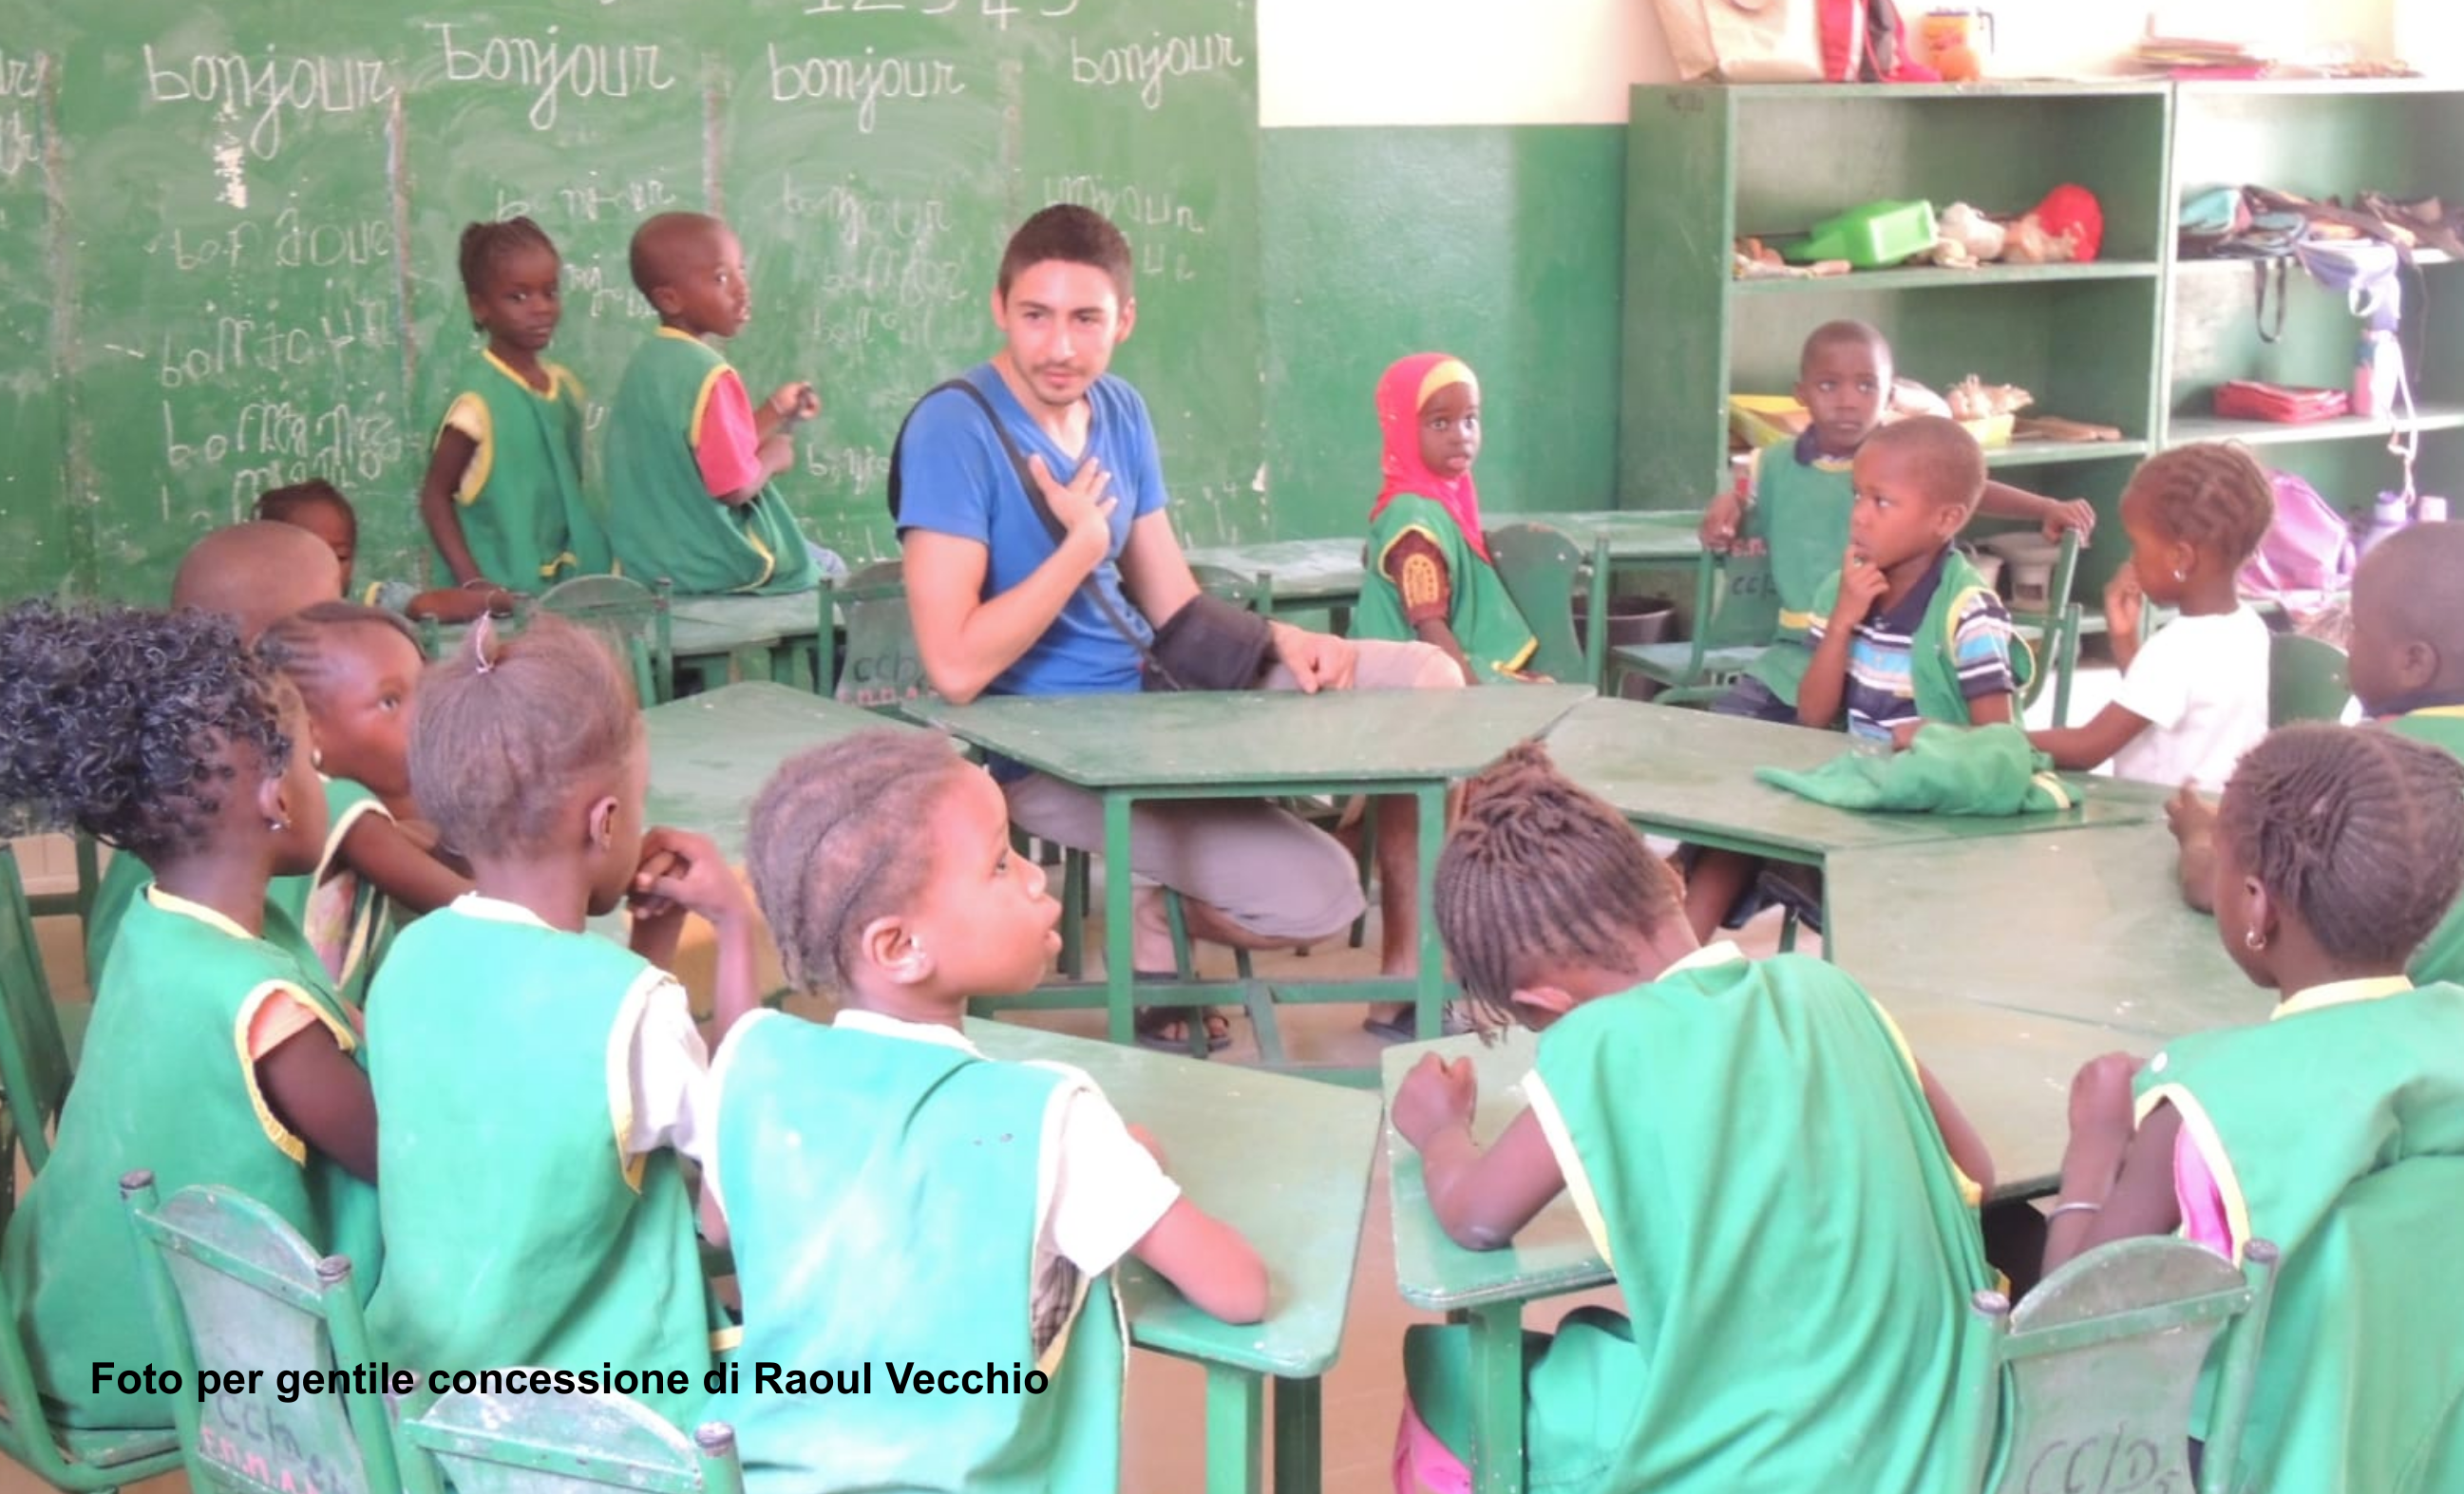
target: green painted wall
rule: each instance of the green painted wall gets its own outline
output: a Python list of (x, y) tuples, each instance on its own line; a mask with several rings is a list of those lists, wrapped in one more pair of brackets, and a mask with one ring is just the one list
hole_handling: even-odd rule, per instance
[(1404, 128), (1288, 128), (1265, 131), (1262, 147), (1267, 478), (1272, 521), (1278, 537), (1317, 537), (1360, 531), (1378, 484), (1378, 440), (1372, 402), (1376, 378), (1395, 358), (1433, 348), (1462, 356), (1482, 378), (1485, 444), (1476, 471), (1486, 512), (1608, 507), (1614, 504), (1625, 139), (1621, 125)]

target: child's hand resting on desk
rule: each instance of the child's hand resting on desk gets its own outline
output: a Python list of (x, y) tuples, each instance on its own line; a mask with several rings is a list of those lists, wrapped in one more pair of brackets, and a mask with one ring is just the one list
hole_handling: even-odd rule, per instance
[(1455, 1126), (1469, 1126), (1477, 1106), (1477, 1083), (1470, 1059), (1464, 1057), (1447, 1063), (1433, 1053), (1424, 1056), (1405, 1076), (1398, 1086), (1391, 1110), (1396, 1128), (1416, 1149), (1425, 1151), (1432, 1139)]

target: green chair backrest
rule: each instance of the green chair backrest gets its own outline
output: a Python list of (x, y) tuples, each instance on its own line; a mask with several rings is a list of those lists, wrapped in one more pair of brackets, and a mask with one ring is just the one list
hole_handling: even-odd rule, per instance
[[(2081, 1254), (2049, 1276), (2013, 1309), (1999, 1292), (1978, 1292), (1974, 1308), (1993, 1329), (1993, 1355), (2009, 1389), (1999, 1476), (1990, 1486), (1982, 1482), (1996, 1440), (1991, 1433), (1979, 1439), (1978, 1485), (1994, 1494), (2078, 1487), (2222, 1494), (2248, 1403), (2277, 1257), (2273, 1244), (2251, 1241), (2244, 1269), (2199, 1245), (2171, 1237), (2143, 1237), (2111, 1242)], [(2218, 1384), (2200, 1477), (2194, 1484), (2187, 1457), (2191, 1399), (2211, 1344), (2233, 1320), (2247, 1314), (2250, 1321), (2233, 1337)], [(2096, 1469), (2102, 1483), (2077, 1483), (2082, 1469)], [(2003, 1408), (1988, 1405), (1989, 1422)]]
[(1507, 523), (1487, 532), (1491, 560), (1508, 594), (1538, 644), (1528, 670), (1564, 683), (1589, 683), (1593, 677), (1589, 656), (1573, 623), (1574, 599), (1590, 581), (1586, 558), (1573, 539), (1553, 527), (1533, 523)]
[[(49, 1158), (50, 1130), (64, 1101), (72, 1075), (67, 1048), (44, 971), (13, 847), (0, 841), (0, 1088), (4, 1088), (8, 1116), (32, 1173), (39, 1174)], [(0, 1194), (13, 1190), (13, 1171), (0, 1181)]]
[[(281, 1395), (280, 1373), (346, 1369), (374, 1361), (345, 1257), (318, 1255), (289, 1224), (257, 1200), (219, 1185), (193, 1185), (158, 1203), (152, 1174), (136, 1171), (121, 1183), (156, 1319), (165, 1366), (182, 1374), (182, 1392), (171, 1397), (191, 1488), (207, 1494), (399, 1494), (402, 1487), (385, 1398), (373, 1386), (366, 1393)], [(199, 1394), (209, 1373), (216, 1378), (210, 1395)]]
[(1698, 562), (1694, 638), (1703, 649), (1760, 647), (1771, 643), (1778, 631), (1780, 607), (1768, 551), (1719, 553), (1705, 550)]
[(2295, 633), (2279, 633), (2271, 638), (2268, 722), (2271, 728), (2295, 722), (2340, 719), (2350, 698), (2348, 659), (2343, 651), (2321, 640)]
[(733, 1430), (723, 1423), (705, 1422), (689, 1440), (656, 1414), (623, 1395), (568, 1394), (508, 1395), (458, 1392), (445, 1396), (402, 1427), (407, 1457), (432, 1463), (458, 1494), (583, 1494), (606, 1488), (641, 1494), (740, 1494), (742, 1483)]
[(915, 639), (903, 582), (903, 563), (893, 559), (864, 566), (840, 582), (825, 587), (824, 606), (835, 605), (843, 619), (846, 634), (845, 656), (832, 693), (842, 702), (886, 712), (931, 692)]
[(671, 605), (665, 582), (655, 589), (630, 578), (609, 575), (573, 577), (547, 589), (533, 604), (539, 608), (590, 627), (608, 639), (632, 670), (640, 705), (659, 704), (672, 696), (673, 668)]

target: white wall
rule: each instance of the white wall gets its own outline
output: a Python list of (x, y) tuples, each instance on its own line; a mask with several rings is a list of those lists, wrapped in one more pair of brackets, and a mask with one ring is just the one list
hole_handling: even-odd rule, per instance
[[(1262, 123), (1266, 126), (1622, 122), (1628, 85), (1675, 77), (1652, 0), (1259, 0)], [(2299, 51), (2352, 42), (2356, 55), (2385, 56), (2401, 19), (2417, 66), (2464, 55), (2453, 0), (2004, 0), (1985, 6), (1995, 14), (2000, 49), (1989, 65), (1997, 77), (2108, 75), (2145, 29), (2150, 11), (2167, 33), (2228, 36)], [(1930, 7), (1927, 0), (1901, 0), (1910, 20)]]

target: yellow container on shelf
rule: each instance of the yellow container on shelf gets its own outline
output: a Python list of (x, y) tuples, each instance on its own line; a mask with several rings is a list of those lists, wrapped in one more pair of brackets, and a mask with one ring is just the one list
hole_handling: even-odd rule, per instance
[(2015, 416), (2009, 411), (1993, 415), (1969, 419), (1959, 422), (1977, 441), (1980, 447), (1990, 450), (2008, 447), (2013, 439)]
[(1794, 440), (1808, 426), (1811, 418), (1803, 406), (1792, 396), (1735, 393), (1728, 398), (1730, 428), (1735, 436), (1750, 447), (1759, 448)]

